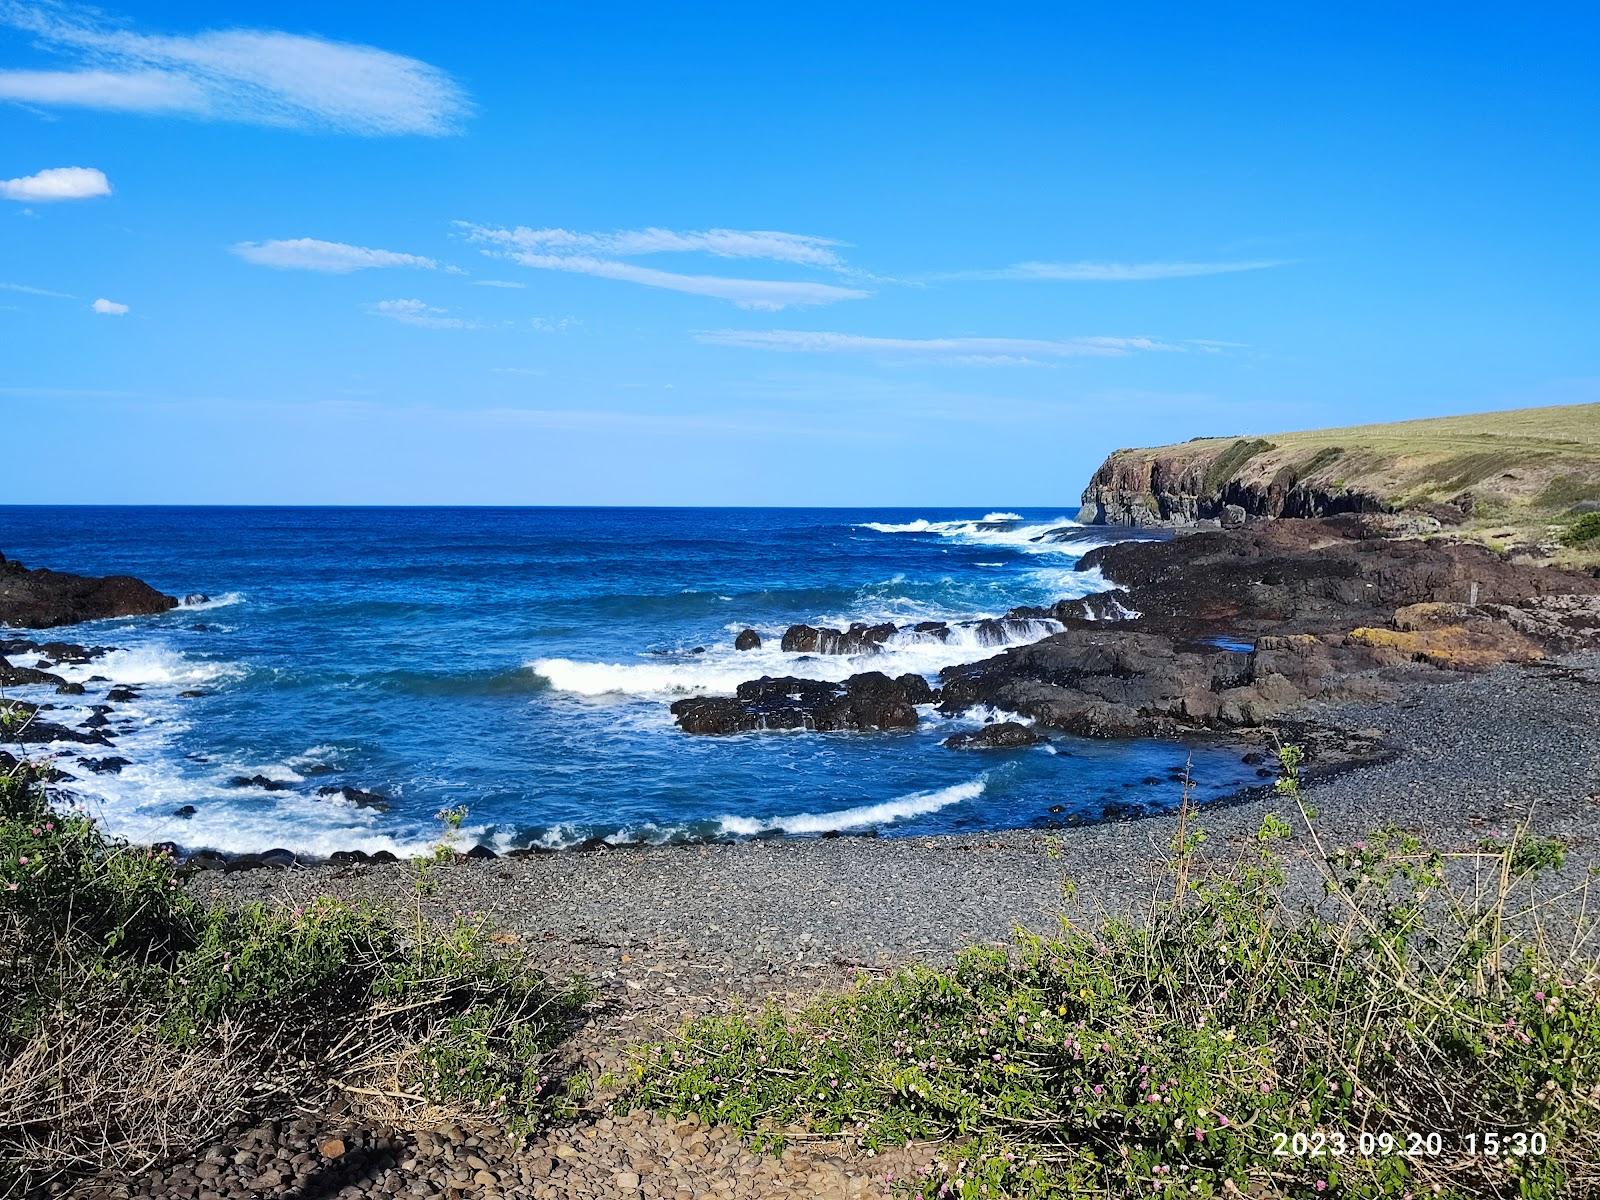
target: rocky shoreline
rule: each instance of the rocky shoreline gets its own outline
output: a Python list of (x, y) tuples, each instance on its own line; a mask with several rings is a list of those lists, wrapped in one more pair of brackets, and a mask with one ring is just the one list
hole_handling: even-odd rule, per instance
[[(1017, 928), (1052, 931), (1059, 915), (1137, 917), (1169, 880), (1161, 873), (1179, 824), (1169, 813), (1083, 827), (1064, 837), (1029, 830), (971, 837), (805, 840), (630, 848), (444, 866), (419, 902), (412, 872), (396, 865), (196, 875), (189, 886), (203, 897), (234, 905), (264, 899), (298, 905), (320, 895), (412, 905), (442, 927), (462, 915), (482, 917), (552, 971), (595, 979), (601, 991), (572, 1045), (574, 1066), (592, 1079), (592, 1098), (576, 1122), (521, 1143), (488, 1126), (424, 1116), (383, 1125), (339, 1102), (329, 1111), (256, 1126), (132, 1187), (83, 1184), (73, 1194), (90, 1198), (289, 1195), (606, 1197), (856, 1197), (881, 1194), (932, 1156), (925, 1144), (875, 1157), (842, 1142), (803, 1142), (778, 1157), (758, 1155), (698, 1124), (608, 1109), (632, 1045), (668, 1033), (687, 1018), (768, 1003), (789, 1007), (820, 991), (913, 962), (943, 963), (966, 945), (1008, 943)], [(1390, 700), (1314, 707), (1321, 727), (1376, 738), (1396, 751), (1379, 761), (1326, 776), (1305, 791), (1323, 847), (1347, 845), (1391, 821), (1440, 848), (1470, 847), (1519, 825), (1564, 842), (1568, 861), (1541, 884), (1541, 896), (1573, 895), (1600, 861), (1600, 761), (1591, 750), (1600, 723), (1600, 654), (1589, 653), (1399, 684)], [(1296, 828), (1286, 853), (1287, 903), (1317, 904), (1323, 896), (1318, 850), (1282, 801), (1265, 794), (1202, 812), (1206, 856), (1219, 862), (1250, 853), (1263, 812), (1284, 811)], [(334, 1158), (320, 1148), (332, 1139), (341, 1143)]]
[[(1302, 745), (1313, 777), (1381, 760), (1395, 747), (1307, 716), (1316, 705), (1389, 702), (1403, 686), (1441, 683), (1506, 663), (1531, 663), (1600, 646), (1600, 577), (1510, 560), (1478, 544), (1418, 539), (1408, 518), (1381, 514), (1352, 514), (1322, 519), (1263, 521), (1176, 538), (1117, 542), (1092, 549), (1077, 562), (1079, 571), (1098, 570), (1111, 590), (957, 627), (940, 622), (823, 628), (795, 624), (782, 635), (783, 648), (806, 662), (845, 655), (866, 665), (886, 647), (909, 641), (962, 641), (997, 649), (992, 656), (944, 669), (935, 679), (865, 670), (838, 682), (795, 675), (746, 680), (729, 696), (693, 696), (669, 705), (676, 724), (689, 737), (781, 730), (884, 733), (914, 729), (930, 705), (947, 718), (983, 706), (996, 714), (990, 726), (944, 739), (949, 750), (1001, 755), (1045, 743), (1055, 736), (1224, 740), (1235, 745), (1248, 764), (1281, 739)], [(16, 742), (75, 745), (77, 765), (92, 772), (119, 772), (129, 761), (116, 753), (119, 705), (138, 699), (139, 690), (101, 680), (108, 688), (78, 725), (62, 723), (51, 702), (10, 701)], [(179, 602), (126, 577), (93, 580), (5, 565), (27, 588), (0, 598), (0, 617), (13, 621), (100, 597), (103, 603), (165, 611)], [(62, 664), (89, 668), (111, 648), (13, 637), (0, 640), (0, 686), (52, 686), (66, 697), (86, 696), (97, 676), (75, 683), (51, 670)], [(394, 854), (347, 849), (314, 860), (285, 847), (238, 855), (168, 841), (157, 847), (199, 870), (231, 871), (331, 863), (339, 867), (395, 861)], [(312, 787), (318, 797), (380, 810), (388, 803), (380, 788), (347, 785)], [(233, 787), (277, 791), (293, 786), (260, 775), (233, 779)], [(734, 641), (741, 650), (760, 646), (760, 634), (746, 629)], [(480, 844), (465, 849), (472, 858), (498, 858), (496, 850)]]

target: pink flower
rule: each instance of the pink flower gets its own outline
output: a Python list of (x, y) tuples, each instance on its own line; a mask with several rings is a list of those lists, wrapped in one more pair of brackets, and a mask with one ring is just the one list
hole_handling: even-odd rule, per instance
[(1319, 1179), (1315, 1183), (1315, 1190), (1319, 1192), (1325, 1191), (1328, 1185), (1326, 1180)]

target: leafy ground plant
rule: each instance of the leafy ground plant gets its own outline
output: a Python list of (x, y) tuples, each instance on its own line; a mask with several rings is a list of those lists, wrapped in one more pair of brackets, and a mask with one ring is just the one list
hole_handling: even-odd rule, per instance
[(300, 908), (259, 904), (230, 908), (199, 903), (187, 892), (171, 857), (109, 839), (87, 815), (51, 802), (38, 771), (16, 761), (0, 777), (0, 1195), (28, 1195), (75, 1173), (109, 1170), (129, 1174), (293, 1098), (300, 1103), (338, 1089), (386, 1110), (430, 1107), (494, 1117), (513, 1132), (527, 1130), (573, 1109), (554, 1052), (586, 997), (578, 989), (556, 985), (470, 922), (441, 931), (381, 909), (322, 899)]
[[(1594, 968), (1554, 952), (1538, 931), (1550, 923), (1507, 910), (1536, 872), (1559, 862), (1551, 846), (1512, 839), (1458, 856), (1436, 855), (1396, 830), (1332, 851), (1307, 834), (1328, 889), (1321, 903), (1290, 911), (1282, 853), (1289, 823), (1269, 814), (1250, 853), (1223, 866), (1191, 861), (1199, 842), (1190, 829), (1172, 863), (1181, 886), (1162, 885), (1145, 921), (1064, 922), (1055, 937), (1020, 935), (1011, 949), (969, 949), (949, 969), (911, 968), (787, 1014), (777, 1010), (697, 1020), (641, 1057), (631, 1103), (734, 1125), (769, 1147), (797, 1137), (845, 1135), (873, 1148), (930, 1138), (950, 1145), (939, 1167), (899, 1187), (923, 1197), (1078, 1196), (1557, 1197), (1595, 1194), (1600, 1184), (1600, 997)], [(1279, 795), (1291, 812), (1300, 809), (1292, 750)]]

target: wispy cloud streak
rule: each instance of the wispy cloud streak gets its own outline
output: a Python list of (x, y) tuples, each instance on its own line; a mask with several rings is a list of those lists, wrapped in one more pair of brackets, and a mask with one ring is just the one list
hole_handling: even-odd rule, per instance
[(1084, 261), (1068, 263), (1037, 261), (1020, 262), (1004, 268), (949, 273), (940, 277), (946, 279), (973, 279), (1102, 282), (1131, 282), (1200, 277), (1268, 269), (1288, 265), (1288, 260), (1244, 260), (1240, 261), (1174, 261), (1131, 263)]
[(1088, 336), (1062, 339), (995, 337), (956, 337), (922, 338), (878, 337), (834, 332), (713, 330), (698, 333), (695, 340), (712, 345), (791, 353), (832, 354), (862, 354), (898, 358), (935, 358), (972, 365), (1036, 365), (1043, 361), (1082, 357), (1122, 357), (1132, 353), (1153, 351), (1182, 352), (1185, 346), (1145, 337)]
[(253, 264), (287, 270), (304, 270), (341, 274), (367, 269), (394, 268), (436, 269), (439, 264), (433, 259), (417, 255), (308, 238), (299, 238), (261, 242), (240, 242), (231, 247), (232, 253)]

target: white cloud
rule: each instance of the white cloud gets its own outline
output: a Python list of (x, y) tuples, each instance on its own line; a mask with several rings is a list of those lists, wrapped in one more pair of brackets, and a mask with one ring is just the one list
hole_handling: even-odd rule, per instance
[(72, 294), (20, 284), (5, 282), (0, 282), (0, 290), (43, 297), (62, 299), (73, 299)]
[(537, 269), (577, 273), (729, 301), (740, 307), (772, 311), (794, 306), (810, 306), (866, 297), (870, 293), (856, 288), (808, 281), (756, 280), (661, 270), (623, 261), (630, 257), (662, 253), (701, 253), (721, 258), (762, 259), (849, 273), (832, 247), (842, 244), (825, 238), (772, 231), (711, 230), (682, 232), (655, 228), (607, 233), (582, 233), (562, 229), (498, 228), (457, 221), (467, 240), (486, 245), (485, 254)]
[(1094, 336), (1065, 339), (1043, 339), (996, 337), (890, 338), (829, 332), (716, 330), (697, 333), (696, 339), (705, 344), (794, 353), (846, 353), (938, 358), (966, 365), (1039, 365), (1046, 360), (1076, 357), (1121, 357), (1136, 351), (1180, 351), (1185, 347), (1145, 337), (1114, 337)]
[(513, 229), (489, 227), (460, 222), (470, 240), (488, 242), (513, 249), (549, 253), (585, 253), (622, 258), (661, 253), (706, 253), (721, 258), (756, 259), (834, 268), (844, 266), (835, 249), (845, 243), (817, 236), (774, 231), (748, 231), (724, 229), (697, 231), (675, 231), (656, 227), (602, 233), (576, 232), (558, 228), (534, 229), (520, 226)]
[(307, 270), (342, 274), (364, 269), (403, 267), (435, 269), (438, 265), (433, 259), (404, 253), (308, 238), (259, 242), (240, 242), (231, 247), (233, 253), (249, 262), (279, 269)]
[(120, 316), (127, 314), (130, 310), (128, 305), (103, 298), (98, 298), (90, 305), (95, 313), (103, 315)]
[(100, 169), (81, 167), (58, 167), (42, 170), (33, 175), (0, 181), (0, 195), (7, 199), (25, 202), (46, 202), (85, 199), (109, 195), (112, 191), (107, 178)]
[(422, 61), (369, 46), (268, 30), (233, 29), (172, 36), (144, 35), (109, 23), (93, 8), (71, 13), (60, 6), (0, 1), (0, 21), (35, 35), (44, 46), (79, 58), (73, 69), (60, 71), (0, 71), (0, 99), (128, 111), (181, 113), (195, 117), (377, 136), (410, 134), (439, 135), (454, 132), (471, 110), (471, 103), (450, 75)]
[(369, 307), (369, 312), (404, 324), (431, 329), (465, 329), (474, 327), (472, 322), (448, 315), (449, 310), (428, 305), (423, 301), (412, 298), (379, 301)]
[(569, 318), (552, 319), (536, 316), (529, 319), (532, 328), (541, 333), (556, 334), (568, 333), (573, 328), (581, 323)]
[(869, 293), (862, 290), (806, 281), (753, 280), (705, 275), (689, 275), (649, 268), (626, 262), (589, 257), (514, 253), (511, 259), (527, 267), (584, 274), (668, 290), (723, 299), (743, 308), (773, 311), (792, 306), (822, 305), (844, 300), (865, 298)]
[(999, 270), (958, 273), (952, 277), (1058, 281), (1125, 282), (1197, 277), (1260, 270), (1286, 265), (1286, 260), (1250, 260), (1246, 261), (1121, 263), (1088, 261), (1072, 263), (1023, 262)]
[(498, 280), (475, 280), (472, 285), (477, 286), (490, 287), (502, 289), (525, 289), (527, 285), (521, 282)]

